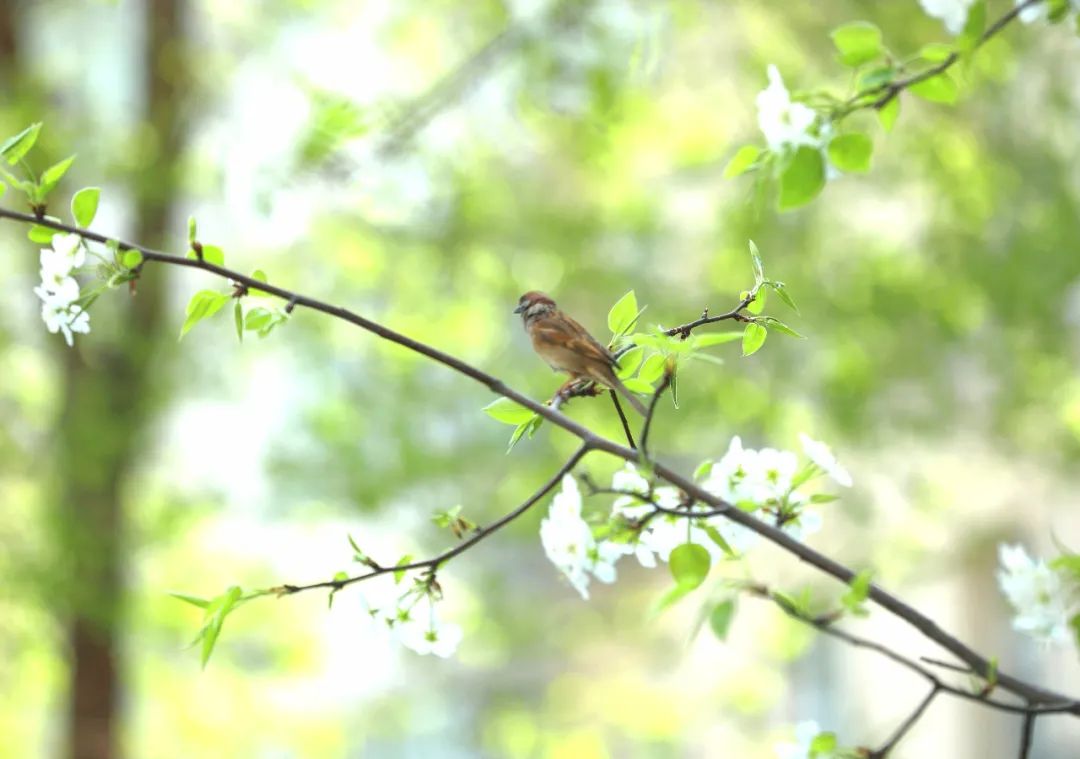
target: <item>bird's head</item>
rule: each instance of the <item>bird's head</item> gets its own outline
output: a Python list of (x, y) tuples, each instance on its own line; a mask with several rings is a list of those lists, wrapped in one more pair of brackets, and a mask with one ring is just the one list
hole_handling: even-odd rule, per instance
[(528, 291), (519, 298), (518, 304), (514, 311), (515, 314), (522, 314), (523, 318), (527, 320), (555, 310), (555, 303), (550, 297), (543, 293), (538, 291)]

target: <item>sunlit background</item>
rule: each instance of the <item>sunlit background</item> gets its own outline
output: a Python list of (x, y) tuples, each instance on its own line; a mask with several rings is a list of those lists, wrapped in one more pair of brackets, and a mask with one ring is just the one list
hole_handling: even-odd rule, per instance
[[(914, 0), (783, 2), (481, 0), (0, 2), (0, 134), (43, 120), (39, 165), (78, 153), (64, 193), (91, 183), (103, 187), (100, 231), (182, 253), (189, 214), (234, 267), (354, 310), (471, 362), (540, 399), (561, 382), (531, 352), (512, 309), (521, 291), (543, 288), (597, 333), (612, 302), (634, 288), (649, 324), (671, 325), (731, 306), (753, 279), (745, 241), (756, 239), (771, 275), (786, 282), (802, 313), (781, 315), (809, 340), (772, 336), (760, 354), (741, 360), (736, 343), (713, 351), (725, 364), (691, 363), (680, 377), (680, 408), (663, 407), (652, 447), (683, 472), (724, 452), (735, 433), (749, 445), (796, 449), (799, 431), (830, 442), (857, 482), (808, 541), (854, 569), (874, 568), (878, 580), (1012, 673), (1075, 695), (1080, 689), (1076, 650), (1044, 648), (1015, 632), (994, 578), (997, 544), (1022, 542), (1035, 555), (1080, 542), (1076, 465), (1080, 457), (1080, 163), (1080, 45), (1070, 29), (1014, 25), (964, 69), (965, 94), (954, 109), (905, 98), (896, 131), (887, 135), (866, 115), (876, 145), (873, 172), (832, 182), (813, 205), (781, 216), (754, 197), (751, 179), (722, 180), (726, 159), (756, 135), (754, 98), (774, 62), (792, 89), (847, 84), (827, 31), (857, 17), (878, 23), (897, 52), (947, 38)], [(0, 756), (97, 758), (111, 733), (126, 757), (772, 757), (800, 721), (815, 720), (847, 744), (880, 745), (925, 694), (925, 684), (887, 661), (819, 637), (764, 602), (742, 599), (728, 641), (693, 629), (722, 577), (745, 577), (830, 598), (842, 589), (771, 547), (719, 568), (712, 583), (661, 615), (652, 611), (671, 577), (622, 561), (619, 580), (584, 603), (542, 555), (536, 511), (442, 570), (446, 615), (466, 629), (456, 658), (419, 657), (394, 642), (364, 614), (360, 586), (328, 600), (316, 593), (254, 602), (231, 616), (207, 669), (188, 645), (200, 626), (200, 612), (167, 596), (320, 581), (351, 567), (348, 534), (379, 561), (436, 553), (454, 540), (429, 517), (458, 503), (472, 520), (488, 523), (524, 499), (567, 457), (575, 441), (548, 427), (506, 455), (507, 429), (479, 411), (492, 397), (484, 387), (351, 327), (302, 310), (269, 338), (237, 340), (226, 312), (176, 341), (189, 295), (220, 284), (196, 272), (148, 267), (135, 296), (112, 291), (93, 306), (93, 331), (70, 351), (42, 326), (34, 293), (38, 246), (4, 224), (0, 346)], [(898, 758), (1015, 756), (1021, 719), (941, 698), (895, 753)], [(854, 628), (916, 657), (942, 652), (878, 608)], [(1080, 731), (1075, 718), (1040, 718), (1033, 757), (1076, 757)], [(577, 399), (568, 413), (606, 435), (622, 434), (608, 404)], [(603, 478), (616, 464), (594, 455), (586, 468)]]

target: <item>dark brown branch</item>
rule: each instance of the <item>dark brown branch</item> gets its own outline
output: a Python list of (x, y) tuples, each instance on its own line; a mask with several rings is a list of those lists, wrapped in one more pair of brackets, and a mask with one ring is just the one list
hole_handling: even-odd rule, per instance
[(643, 425), (640, 449), (642, 458), (648, 459), (648, 439), (655, 413), (659, 400), (663, 394), (670, 386), (674, 376), (674, 368), (669, 365), (665, 369), (661, 382), (656, 388), (652, 396)]
[[(864, 108), (871, 108), (879, 110), (898, 96), (902, 91), (945, 72), (961, 59), (960, 53), (954, 51), (938, 64), (906, 78), (876, 86), (856, 94), (848, 102), (842, 116)], [(978, 49), (1027, 9), (1045, 0), (1026, 0), (1026, 2), (1016, 5), (987, 28), (974, 45), (974, 49)]]
[(935, 684), (915, 709), (896, 730), (881, 748), (873, 751), (869, 754), (869, 759), (884, 759), (903, 738), (907, 733), (921, 717), (934, 699), (942, 690)]
[[(629, 462), (639, 461), (639, 452), (597, 435), (559, 412), (520, 393), (493, 376), (453, 356), (404, 335), (346, 309), (263, 282), (221, 266), (160, 252), (143, 246), (120, 241), (121, 248), (141, 251), (145, 260), (202, 270), (275, 296), (295, 305), (317, 311), (343, 320), (448, 367), (531, 410), (579, 439), (588, 450), (600, 450)], [(662, 464), (655, 462), (653, 470), (657, 476), (686, 493), (690, 498), (711, 506), (714, 511), (699, 516), (721, 515), (747, 528), (821, 571), (848, 585), (856, 575), (851, 569), (795, 539), (781, 530), (737, 508)], [(961, 641), (943, 630), (930, 618), (876, 584), (871, 584), (867, 598), (909, 624), (966, 664), (979, 676), (987, 677), (992, 669), (990, 662)], [(1037, 704), (1068, 704), (1064, 711), (1080, 716), (1080, 702), (998, 671), (997, 678), (999, 686)], [(80, 235), (85, 239), (105, 244), (112, 238), (46, 218), (0, 208), (0, 217)]]
[(589, 444), (583, 444), (546, 482), (525, 501), (517, 507), (486, 527), (479, 528), (467, 539), (453, 547), (431, 558), (397, 566), (374, 566), (369, 572), (339, 580), (332, 580), (303, 585), (293, 585), (287, 584), (274, 589), (280, 594), (291, 594), (314, 589), (324, 588), (336, 591), (346, 586), (388, 573), (423, 569), (434, 572), (443, 564), (486, 538), (507, 524), (513, 521), (525, 513), (559, 484), (564, 476), (572, 470), (590, 450)]
[(742, 312), (756, 299), (756, 288), (746, 295), (735, 307), (728, 311), (717, 315), (709, 316), (708, 307), (704, 309), (702, 316), (695, 320), (664, 331), (663, 334), (670, 336), (680, 336), (684, 340), (689, 337), (694, 328), (722, 321), (731, 320), (742, 322), (748, 322), (752, 320)]
[(1025, 715), (1022, 726), (1021, 737), (1021, 741), (1019, 753), (1019, 759), (1028, 759), (1033, 739), (1035, 722), (1037, 715), (1033, 712)]
[(609, 390), (609, 395), (619, 416), (628, 445), (632, 449), (636, 449), (634, 438), (627, 418), (622, 408), (616, 392), (613, 390)]

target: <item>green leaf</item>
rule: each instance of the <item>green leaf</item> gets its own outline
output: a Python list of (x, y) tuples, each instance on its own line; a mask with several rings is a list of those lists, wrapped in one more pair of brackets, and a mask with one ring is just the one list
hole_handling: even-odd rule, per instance
[(900, 102), (899, 95), (891, 99), (877, 111), (878, 119), (885, 132), (891, 132), (899, 115), (900, 109)]
[(750, 356), (762, 347), (767, 337), (767, 332), (766, 328), (756, 323), (750, 323), (745, 326), (742, 338), (742, 342), (743, 356)]
[(698, 465), (693, 474), (693, 479), (696, 481), (700, 481), (709, 476), (714, 465), (714, 461), (710, 459), (706, 459)]
[(801, 339), (805, 339), (805, 337), (774, 317), (766, 316), (761, 318), (764, 321), (766, 328), (775, 330), (793, 337)]
[(763, 260), (757, 247), (753, 240), (748, 240), (749, 251), (752, 259), (753, 268), (755, 279), (755, 285), (760, 285), (765, 279), (763, 264)]
[(764, 309), (767, 292), (759, 286), (756, 291), (754, 299), (747, 305), (746, 310), (752, 314), (761, 314)]
[(13, 166), (17, 164), (35, 144), (42, 126), (42, 122), (37, 122), (28, 127), (21, 132), (5, 141), (0, 147), (0, 156), (6, 159), (9, 165)]
[(741, 175), (752, 169), (762, 152), (760, 148), (754, 145), (744, 145), (738, 150), (725, 167), (722, 175), (724, 179), (730, 179)]
[(806, 204), (819, 194), (825, 183), (824, 161), (820, 152), (815, 148), (807, 146), (800, 146), (779, 178), (780, 186), (778, 200), (778, 208), (782, 211), (792, 209)]
[(234, 324), (239, 342), (243, 342), (244, 322), (244, 318), (242, 306), (240, 300), (236, 299), (234, 303)]
[(692, 587), (681, 585), (676, 585), (669, 589), (658, 599), (654, 602), (649, 610), (649, 616), (654, 617), (673, 605), (695, 589)]
[(663, 375), (666, 361), (666, 357), (660, 353), (654, 353), (644, 361), (638, 374), (638, 379), (642, 382), (649, 386), (651, 392), (651, 385)]
[(204, 261), (219, 266), (224, 266), (225, 258), (223, 250), (220, 247), (212, 245), (204, 245), (202, 251), (202, 257)]
[(33, 224), (27, 233), (28, 239), (36, 243), (50, 245), (54, 236), (59, 233), (56, 230), (42, 225)]
[(924, 46), (919, 50), (918, 56), (928, 63), (939, 63), (948, 59), (953, 52), (952, 46), (940, 43), (932, 43)]
[(236, 606), (242, 595), (242, 589), (237, 586), (232, 586), (224, 593), (211, 601), (206, 610), (209, 620), (205, 625), (201, 636), (202, 640), (201, 666), (205, 668), (221, 631), (224, 622), (228, 615)]
[(79, 190), (74, 195), (71, 202), (71, 212), (77, 226), (85, 228), (90, 226), (98, 210), (100, 195), (100, 189), (96, 187), (88, 187)]
[(198, 322), (213, 315), (225, 305), (230, 299), (229, 295), (207, 290), (203, 290), (194, 294), (188, 304), (186, 313), (187, 317), (181, 329), (180, 339)]
[(784, 283), (783, 282), (769, 281), (767, 283), (777, 294), (783, 302), (798, 314), (799, 310), (788, 292)]
[(734, 599), (729, 599), (715, 605), (712, 610), (709, 616), (709, 624), (713, 632), (719, 640), (725, 640), (729, 631), (734, 615), (736, 607)]
[[(401, 581), (405, 576), (408, 570), (402, 569), (395, 569), (393, 573), (395, 583), (399, 585)], [(408, 564), (412, 561), (413, 557), (411, 554), (406, 554), (399, 559), (395, 566), (398, 567), (402, 567)]]
[(632, 392), (647, 395), (652, 394), (654, 391), (653, 385), (639, 378), (629, 378), (623, 381), (624, 386)]
[(951, 104), (956, 101), (958, 94), (958, 88), (955, 82), (946, 71), (910, 86), (909, 90), (914, 94), (926, 100), (938, 103)]
[(742, 331), (726, 331), (696, 335), (692, 339), (694, 348), (705, 348), (728, 343), (739, 340), (742, 335)]
[(838, 743), (835, 734), (831, 732), (822, 732), (815, 736), (810, 743), (808, 758), (813, 759), (820, 756), (825, 757), (829, 757), (836, 751)]
[(856, 132), (839, 135), (833, 138), (828, 145), (828, 153), (831, 163), (842, 171), (859, 173), (869, 171), (873, 146), (872, 140), (865, 134)]
[(717, 528), (704, 522), (701, 526), (712, 541), (730, 558), (738, 558), (738, 555), (722, 535)]
[(838, 501), (839, 497), (833, 494), (817, 493), (810, 496), (810, 503), (815, 504), (823, 504)]
[(1076, 640), (1077, 647), (1080, 648), (1080, 613), (1078, 613), (1069, 620), (1069, 626), (1073, 629)]
[(830, 35), (839, 53), (839, 60), (846, 65), (853, 67), (857, 67), (878, 57), (882, 52), (882, 35), (880, 29), (871, 23), (862, 21), (857, 21), (842, 25), (833, 30)]
[(505, 424), (519, 425), (530, 421), (535, 414), (533, 411), (508, 398), (500, 397), (483, 408), (484, 412), (494, 419)]
[(873, 572), (869, 570), (862, 570), (849, 582), (849, 590), (840, 597), (841, 604), (851, 613), (857, 616), (865, 616), (869, 613), (862, 607), (869, 593)]
[(705, 580), (709, 572), (711, 561), (708, 551), (702, 546), (692, 543), (685, 543), (675, 548), (671, 553), (669, 559), (669, 568), (677, 586), (690, 590), (699, 587)]
[(169, 595), (177, 599), (198, 607), (204, 609), (208, 607), (210, 603), (210, 600), (182, 593), (170, 592)]
[(890, 66), (881, 66), (872, 69), (861, 74), (858, 79), (857, 90), (875, 90), (884, 86), (893, 81), (897, 73), (897, 69)]
[(248, 331), (259, 331), (266, 330), (270, 325), (274, 318), (274, 314), (269, 310), (261, 307), (257, 307), (249, 310), (245, 318), (245, 329)]
[(2, 182), (0, 182), (0, 197), (2, 197), (6, 191), (7, 187), (7, 185)]
[(121, 261), (124, 267), (128, 269), (135, 269), (143, 262), (144, 257), (140, 250), (127, 250), (122, 253)]
[(616, 375), (619, 379), (624, 380), (632, 376), (641, 364), (644, 356), (644, 348), (640, 347), (636, 347), (631, 349), (619, 357)]
[(188, 223), (188, 238), (189, 244), (193, 244), (197, 238), (197, 224), (194, 216), (189, 216)]
[(48, 168), (42, 173), (37, 194), (39, 200), (44, 201), (48, 195), (56, 186), (67, 172), (75, 159), (74, 154)]
[(518, 425), (512, 435), (507, 448), (507, 454), (509, 454), (516, 444), (526, 435), (531, 439), (542, 424), (544, 419), (538, 414), (534, 414), (531, 419)]
[(632, 289), (619, 299), (609, 312), (607, 322), (613, 335), (618, 336), (625, 334), (632, 328), (637, 319), (639, 313), (635, 294)]
[(977, 0), (969, 9), (964, 28), (956, 41), (957, 46), (960, 51), (966, 53), (973, 51), (979, 44), (981, 37), (986, 26), (987, 12), (985, 0)]

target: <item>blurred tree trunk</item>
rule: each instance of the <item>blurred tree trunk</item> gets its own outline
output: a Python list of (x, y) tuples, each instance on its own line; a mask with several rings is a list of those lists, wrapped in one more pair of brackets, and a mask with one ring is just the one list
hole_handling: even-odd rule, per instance
[[(61, 528), (74, 586), (68, 632), (71, 657), (68, 750), (73, 759), (105, 759), (118, 755), (118, 714), (120, 702), (119, 637), (124, 618), (124, 484), (138, 458), (139, 439), (168, 375), (157, 351), (166, 269), (152, 267), (138, 284), (138, 294), (129, 300), (124, 329), (112, 337), (96, 333), (80, 340), (80, 349), (66, 351), (65, 399), (59, 432)], [(148, 126), (156, 138), (135, 179), (135, 239), (152, 246), (161, 246), (169, 225), (179, 169), (175, 163), (185, 142), (181, 111), (187, 92), (181, 0), (154, 0), (143, 5), (145, 27), (142, 72)]]

